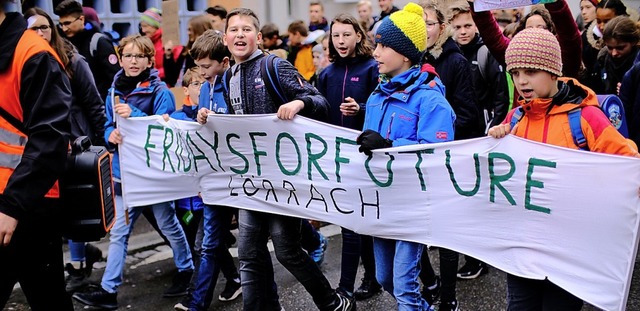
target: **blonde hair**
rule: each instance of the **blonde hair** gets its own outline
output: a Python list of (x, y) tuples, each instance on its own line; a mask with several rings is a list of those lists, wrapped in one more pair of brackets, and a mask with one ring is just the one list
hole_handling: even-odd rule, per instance
[(149, 60), (150, 62), (154, 63), (155, 50), (154, 46), (150, 38), (140, 34), (131, 35), (126, 37), (121, 40), (117, 49), (117, 53), (122, 61), (123, 52), (124, 48), (129, 44), (133, 44), (133, 46), (138, 48)]
[(195, 80), (200, 76), (200, 74), (198, 70), (198, 66), (190, 68), (183, 74), (182, 85), (183, 87), (187, 87)]

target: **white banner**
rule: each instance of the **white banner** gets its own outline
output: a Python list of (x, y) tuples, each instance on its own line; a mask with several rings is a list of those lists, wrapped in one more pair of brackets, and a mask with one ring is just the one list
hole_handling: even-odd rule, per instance
[(474, 10), (477, 12), (486, 11), (490, 10), (503, 9), (518, 8), (527, 6), (540, 4), (551, 3), (558, 0), (474, 0)]
[(124, 138), (120, 148), (125, 201), (128, 206), (138, 206), (195, 195), (201, 192), (205, 202), (324, 221), (346, 227), (359, 233), (446, 247), (477, 258), (514, 275), (537, 279), (545, 278), (592, 304), (606, 310), (624, 310), (636, 255), (639, 221), (640, 163), (639, 159), (571, 150), (532, 142), (509, 136), (503, 139), (484, 138), (450, 143), (408, 146), (376, 151), (371, 159), (359, 153), (355, 142), (358, 132), (298, 117), (291, 121), (282, 121), (271, 115), (250, 116), (210, 115), (207, 125), (173, 120), (165, 123), (160, 116), (121, 120), (117, 123)]

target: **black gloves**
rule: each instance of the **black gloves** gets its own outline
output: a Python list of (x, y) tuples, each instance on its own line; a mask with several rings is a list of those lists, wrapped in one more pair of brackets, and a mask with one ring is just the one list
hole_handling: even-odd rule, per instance
[(358, 150), (368, 156), (372, 155), (371, 150), (392, 147), (392, 141), (388, 139), (383, 138), (379, 133), (369, 129), (367, 129), (361, 133), (358, 137), (356, 141), (360, 146)]

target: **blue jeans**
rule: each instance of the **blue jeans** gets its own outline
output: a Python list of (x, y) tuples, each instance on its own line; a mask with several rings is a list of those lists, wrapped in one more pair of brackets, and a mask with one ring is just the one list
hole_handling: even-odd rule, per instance
[(69, 238), (68, 243), (71, 260), (72, 261), (76, 262), (85, 261), (86, 259), (85, 242), (75, 242), (70, 239)]
[(173, 252), (175, 264), (179, 272), (193, 270), (192, 258), (188, 243), (183, 230), (177, 219), (174, 208), (171, 202), (165, 202), (146, 206), (129, 208), (129, 214), (130, 224), (126, 224), (124, 203), (121, 195), (116, 195), (115, 198), (117, 217), (114, 225), (110, 232), (110, 240), (107, 264), (102, 279), (101, 285), (104, 290), (111, 293), (115, 293), (122, 282), (122, 276), (126, 257), (129, 238), (137, 219), (144, 208), (151, 208), (158, 224), (161, 230), (168, 239)]
[(429, 305), (422, 297), (420, 291), (419, 274), (420, 270), (419, 265), (423, 250), (424, 245), (418, 243), (403, 241), (378, 238), (374, 237), (374, 251), (376, 267), (376, 274), (378, 282), (385, 290), (393, 295), (397, 302), (399, 311), (420, 311), (429, 309)]
[(209, 307), (213, 298), (213, 293), (221, 267), (221, 256), (224, 252), (229, 253), (224, 241), (225, 234), (229, 233), (232, 215), (230, 207), (206, 205), (204, 209), (204, 234), (202, 242), (202, 250), (200, 263), (191, 302), (190, 309), (197, 310), (207, 310)]
[(507, 311), (578, 311), (582, 309), (583, 301), (561, 288), (547, 280), (539, 280), (529, 279), (507, 274)]
[(239, 210), (239, 247), (238, 247), (243, 295), (243, 310), (280, 310), (277, 293), (274, 284), (273, 268), (270, 254), (267, 248), (267, 240), (270, 234), (275, 250), (276, 258), (305, 288), (312, 297), (315, 304), (321, 310), (329, 308), (335, 303), (337, 297), (330, 284), (317, 265), (302, 249), (300, 244), (301, 236), (301, 219), (246, 210)]

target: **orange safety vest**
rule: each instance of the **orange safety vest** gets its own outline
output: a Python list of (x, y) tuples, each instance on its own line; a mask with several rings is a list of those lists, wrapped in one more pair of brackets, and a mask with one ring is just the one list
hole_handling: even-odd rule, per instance
[[(51, 54), (62, 64), (57, 55), (47, 42), (42, 39), (37, 33), (31, 30), (26, 30), (20, 39), (15, 50), (12, 62), (5, 72), (0, 72), (0, 107), (7, 112), (17, 120), (24, 123), (22, 107), (20, 101), (20, 90), (22, 78), (22, 72), (24, 65), (30, 58), (39, 53), (43, 52), (47, 52)], [(20, 162), (28, 137), (9, 122), (0, 116), (0, 193), (4, 193), (7, 184), (9, 179)], [(57, 181), (44, 197), (59, 198), (59, 186)]]

